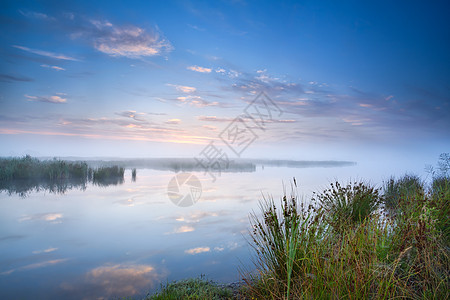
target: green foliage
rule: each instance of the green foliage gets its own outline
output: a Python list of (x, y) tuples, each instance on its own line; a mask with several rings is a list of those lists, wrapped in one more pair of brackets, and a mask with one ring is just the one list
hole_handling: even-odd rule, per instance
[(207, 280), (203, 278), (194, 278), (175, 282), (166, 284), (166, 285), (161, 287), (161, 291), (154, 295), (148, 296), (145, 300), (171, 300), (186, 299), (190, 300), (199, 299), (209, 299), (213, 300), (230, 299), (232, 298), (232, 293), (231, 289), (218, 286), (217, 284), (211, 281)]
[(251, 242), (256, 254), (254, 261), (256, 271), (244, 275), (247, 286), (245, 293), (248, 298), (265, 299), (392, 299), (396, 298), (417, 299), (448, 299), (450, 295), (450, 280), (449, 247), (445, 229), (448, 229), (448, 180), (435, 180), (432, 189), (427, 193), (422, 183), (417, 177), (408, 175), (398, 180), (393, 180), (387, 191), (388, 196), (393, 196), (400, 207), (397, 214), (386, 215), (387, 206), (377, 209), (377, 203), (384, 198), (377, 189), (362, 183), (356, 183), (343, 187), (337, 183), (315, 198), (319, 206), (310, 206), (306, 210), (303, 205), (298, 205), (296, 197), (283, 197), (279, 213), (273, 201), (264, 199), (261, 203), (261, 216), (252, 213), (252, 238)]
[(450, 177), (438, 177), (433, 179), (431, 190), (431, 207), (435, 209), (436, 225), (437, 229), (441, 231), (443, 234), (444, 241), (447, 247), (450, 247)]
[(386, 209), (395, 214), (399, 212), (403, 209), (408, 209), (409, 205), (415, 196), (424, 194), (424, 189), (423, 184), (418, 176), (412, 175), (405, 175), (397, 180), (392, 176), (388, 181), (384, 183), (384, 198), (383, 198)]
[(331, 183), (331, 188), (325, 190), (320, 194), (316, 195), (312, 200), (317, 202), (319, 206), (324, 210), (327, 223), (337, 231), (341, 231), (346, 228), (360, 223), (372, 214), (377, 208), (381, 198), (380, 195), (379, 190), (363, 182), (354, 182), (343, 186), (338, 182)]

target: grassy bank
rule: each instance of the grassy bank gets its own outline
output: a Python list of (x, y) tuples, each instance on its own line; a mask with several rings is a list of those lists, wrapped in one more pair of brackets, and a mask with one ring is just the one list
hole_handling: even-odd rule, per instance
[[(285, 195), (278, 206), (272, 198), (263, 199), (260, 203), (260, 213), (251, 215), (251, 244), (254, 250), (253, 267), (251, 271), (240, 271), (245, 283), (230, 296), (223, 287), (188, 280), (164, 286), (160, 292), (145, 299), (450, 299), (450, 244), (449, 239), (450, 217), (450, 158), (442, 155), (440, 163), (441, 171), (432, 173), (433, 180), (427, 185), (416, 176), (406, 175), (400, 178), (391, 178), (379, 189), (366, 182), (334, 183), (322, 192), (315, 194), (308, 204), (299, 200), (294, 185), (290, 196)], [(211, 287), (215, 292), (209, 293)]]
[(365, 182), (352, 182), (346, 185), (335, 183), (321, 193), (315, 195), (308, 206), (298, 200), (295, 193), (282, 199), (280, 209), (271, 198), (261, 202), (261, 216), (252, 214), (252, 243), (255, 253), (255, 271), (242, 273), (248, 285), (245, 295), (249, 298), (267, 299), (448, 299), (450, 295), (450, 246), (449, 239), (450, 217), (450, 180), (447, 170), (433, 177), (432, 184), (427, 187), (417, 176), (407, 175), (398, 179), (392, 178), (379, 190)]

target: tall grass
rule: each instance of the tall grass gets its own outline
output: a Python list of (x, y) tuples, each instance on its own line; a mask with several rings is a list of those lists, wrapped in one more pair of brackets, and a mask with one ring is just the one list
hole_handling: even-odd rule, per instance
[(168, 283), (164, 286), (161, 287), (161, 291), (153, 295), (146, 297), (145, 300), (161, 300), (196, 299), (209, 299), (214, 300), (231, 299), (233, 294), (231, 289), (218, 286), (217, 284), (204, 278), (193, 278), (189, 279), (183, 280), (176, 282)]
[[(432, 190), (426, 190), (423, 183), (414, 176), (407, 175), (391, 182), (381, 191), (366, 183), (356, 182), (344, 186), (334, 182), (330, 188), (316, 195), (314, 206), (299, 202), (297, 196), (283, 197), (278, 207), (272, 199), (263, 199), (260, 204), (261, 216), (253, 213), (251, 217), (252, 233), (251, 244), (255, 252), (254, 262), (256, 271), (243, 274), (248, 286), (246, 292), (247, 297), (261, 299), (392, 299), (396, 298), (419, 299), (446, 299), (450, 298), (449, 265), (449, 246), (445, 239), (445, 231), (448, 227), (448, 205), (444, 208), (445, 197), (450, 191), (444, 180), (436, 181)], [(382, 212), (393, 203), (398, 203), (397, 213), (388, 217)]]
[(123, 183), (124, 179), (124, 168), (122, 167), (116, 166), (112, 166), (110, 167), (100, 167), (92, 171), (92, 180), (94, 184), (104, 186), (111, 185), (115, 185)]
[(10, 194), (15, 193), (25, 196), (30, 190), (47, 190), (53, 193), (63, 193), (68, 189), (75, 187), (80, 187), (84, 189), (89, 181), (99, 185), (103, 185), (118, 184), (123, 182), (124, 169), (117, 166), (108, 167), (90, 168), (86, 162), (73, 162), (61, 160), (55, 158), (51, 160), (39, 160), (28, 155), (20, 158), (0, 158), (0, 190), (7, 190)]
[(28, 155), (21, 158), (0, 158), (0, 180), (4, 181), (11, 180), (36, 179), (58, 180), (67, 179), (81, 179), (87, 176), (89, 168), (86, 162), (69, 162), (56, 159), (42, 161)]
[(381, 199), (380, 194), (380, 190), (363, 182), (351, 182), (344, 186), (338, 182), (330, 183), (331, 187), (316, 195), (311, 199), (314, 201), (324, 210), (327, 223), (332, 226), (335, 230), (339, 231), (348, 227), (360, 223), (372, 214), (377, 208)]

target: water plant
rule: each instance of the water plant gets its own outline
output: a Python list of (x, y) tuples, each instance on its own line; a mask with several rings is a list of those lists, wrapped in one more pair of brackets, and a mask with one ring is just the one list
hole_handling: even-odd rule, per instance
[(161, 290), (156, 294), (147, 296), (144, 300), (160, 300), (197, 299), (209, 299), (213, 300), (232, 299), (233, 294), (231, 289), (222, 287), (214, 282), (202, 277), (198, 277), (169, 283), (165, 285), (161, 286)]
[[(298, 201), (296, 196), (282, 197), (281, 206), (277, 207), (272, 199), (263, 198), (260, 205), (261, 214), (252, 213), (251, 222), (252, 229), (250, 242), (255, 252), (254, 263), (255, 271), (243, 273), (247, 286), (245, 293), (248, 298), (267, 299), (387, 299), (401, 298), (414, 299), (446, 299), (450, 298), (449, 246), (445, 239), (444, 223), (439, 222), (440, 215), (448, 213), (448, 208), (435, 204), (444, 202), (446, 193), (427, 191), (422, 183), (411, 175), (394, 181), (392, 185), (400, 190), (395, 199), (401, 207), (398, 214), (387, 216), (383, 212), (387, 207), (377, 207), (384, 198), (382, 191), (362, 182), (357, 182), (343, 186), (338, 183), (333, 183), (330, 188), (315, 196), (314, 206)], [(393, 190), (385, 190), (389, 196)]]
[(59, 159), (41, 160), (27, 155), (23, 157), (0, 158), (0, 190), (5, 190), (10, 194), (15, 193), (25, 197), (31, 190), (46, 190), (52, 193), (65, 193), (68, 189), (76, 187), (77, 188), (85, 189), (87, 182), (92, 181), (96, 184), (101, 185), (119, 184), (123, 182), (124, 169), (118, 166), (102, 167), (94, 169), (88, 166), (87, 162), (79, 161), (67, 161)]

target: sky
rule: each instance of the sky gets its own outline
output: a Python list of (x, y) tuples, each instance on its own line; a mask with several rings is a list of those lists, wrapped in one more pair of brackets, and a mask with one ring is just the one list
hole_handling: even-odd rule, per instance
[[(142, 157), (195, 157), (213, 149), (231, 157), (301, 159), (347, 159), (376, 156), (380, 158), (391, 155), (405, 159), (416, 158), (422, 155), (435, 158), (450, 149), (450, 3), (446, 1), (234, 1), (3, 1), (0, 5), (0, 155)], [(276, 109), (266, 111), (263, 126), (249, 112), (255, 99), (262, 99)], [(234, 128), (251, 135), (247, 140), (231, 133)]]

